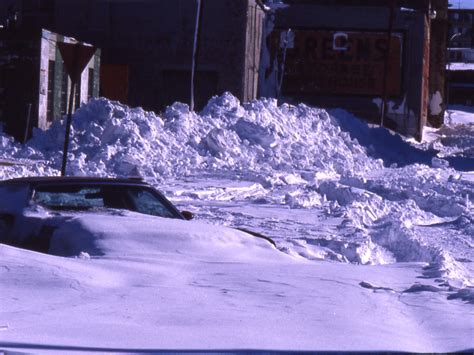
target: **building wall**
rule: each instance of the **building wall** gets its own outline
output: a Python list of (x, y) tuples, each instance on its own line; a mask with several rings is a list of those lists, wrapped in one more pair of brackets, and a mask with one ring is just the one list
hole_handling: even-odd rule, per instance
[(436, 17), (431, 20), (430, 45), (430, 80), (429, 82), (430, 94), (428, 122), (434, 127), (440, 127), (444, 122), (444, 113), (446, 106), (446, 95), (445, 91), (446, 85), (446, 64), (447, 60), (446, 56), (448, 21), (448, 15), (447, 0), (438, 0), (439, 4), (436, 10)]
[(449, 17), (448, 24), (449, 28), (448, 35), (448, 44), (447, 81), (448, 79), (447, 88), (448, 102), (451, 104), (459, 104), (472, 105), (474, 102), (474, 9), (453, 9), (449, 11)]
[(449, 72), (450, 83), (449, 84), (449, 103), (452, 104), (470, 105), (474, 105), (474, 65), (463, 70), (453, 70)]
[[(5, 131), (21, 140), (29, 133), (37, 120), (38, 102), (37, 97), (39, 77), (39, 40), (34, 38), (28, 33), (15, 33), (4, 28), (0, 33), (0, 122), (3, 123)], [(29, 120), (29, 128), (26, 127)]]
[[(128, 95), (127, 103), (134, 106), (141, 106), (147, 109), (158, 111), (177, 100), (185, 102), (190, 102), (190, 76), (196, 7), (196, 2), (189, 0), (78, 0), (56, 1), (50, 0), (51, 7), (47, 10), (37, 8), (40, 20), (30, 16), (22, 21), (22, 25), (38, 25), (38, 21), (48, 21), (47, 27), (53, 31), (81, 39), (103, 49), (102, 58), (104, 64), (127, 67)], [(211, 96), (228, 90), (244, 101), (255, 98), (257, 94), (255, 86), (258, 75), (258, 64), (263, 13), (255, 0), (204, 0), (197, 61), (196, 88), (196, 108), (202, 108)]]
[[(62, 117), (68, 112), (69, 99), (72, 82), (66, 72), (63, 59), (57, 46), (57, 42), (72, 43), (77, 43), (75, 39), (56, 34), (46, 30), (41, 30), (41, 41), (39, 86), (37, 127), (44, 129), (48, 128), (52, 121)], [(81, 74), (80, 79), (75, 89), (74, 109), (77, 109), (82, 103), (86, 103), (90, 98), (98, 96), (98, 75), (100, 68), (100, 50), (97, 50), (94, 56), (89, 60)]]
[(245, 79), (243, 83), (243, 90), (242, 101), (248, 101), (257, 98), (258, 94), (259, 75), (262, 46), (263, 32), (263, 27), (265, 15), (255, 1), (249, 1), (247, 8), (247, 21), (246, 28), (245, 59), (245, 69), (244, 71)]
[(17, 16), (17, 4), (18, 0), (2, 0), (0, 4), (0, 26), (5, 27), (3, 28), (11, 27), (12, 24)]
[[(75, 43), (75, 40), (45, 30), (37, 31), (23, 31), (12, 29), (5, 29), (0, 31), (0, 46), (2, 50), (0, 56), (0, 120), (5, 126), (7, 132), (19, 140), (23, 140), (30, 136), (33, 127), (44, 129), (48, 128), (52, 121), (60, 118), (67, 112), (68, 98), (71, 83), (65, 71), (62, 58), (57, 47), (57, 42)], [(99, 50), (86, 66), (79, 83), (79, 90), (76, 100), (76, 107), (82, 102), (87, 102), (89, 98), (98, 96), (100, 56)]]
[[(261, 85), (264, 96), (278, 96), (278, 89), (283, 67), (285, 67), (281, 89), (281, 96), (292, 96), (286, 99), (299, 100), (326, 107), (343, 107), (376, 123), (381, 123), (381, 110), (383, 94), (383, 77), (385, 69), (385, 56), (387, 44), (390, 10), (388, 6), (376, 6), (376, 1), (365, 6), (366, 2), (334, 1), (291, 1), (291, 6), (277, 12), (271, 24), (267, 24), (268, 31), (265, 45), (268, 51), (263, 57), (262, 73), (265, 72), (266, 85)], [(444, 76), (444, 71), (438, 69), (442, 64), (437, 63), (438, 71), (430, 71), (430, 32), (431, 20), (427, 9), (422, 6), (422, 2), (418, 2), (419, 6), (413, 8), (395, 7), (392, 46), (401, 40), (401, 47), (392, 48), (388, 68), (388, 113), (384, 125), (402, 133), (421, 138), (422, 127), (427, 121), (429, 115), (428, 110), (430, 101), (437, 91), (443, 100), (442, 89), (444, 85), (442, 78), (429, 87), (430, 76), (435, 75)], [(297, 71), (305, 67), (305, 60), (312, 57), (314, 62), (308, 68), (321, 66), (320, 71), (315, 70), (315, 77), (311, 78), (310, 69), (301, 70), (301, 83), (293, 83), (293, 87), (309, 87), (314, 89), (301, 90), (300, 95), (288, 91), (289, 84), (284, 82), (291, 77), (291, 71)], [(299, 61), (294, 65), (283, 63), (285, 47), (282, 43), (289, 28), (297, 43), (302, 43), (301, 48), (286, 48), (286, 60)], [(340, 83), (336, 90), (330, 85), (319, 85), (319, 77), (330, 75), (323, 65), (336, 65), (335, 69), (330, 69)], [(365, 59), (356, 59), (359, 55), (353, 51), (360, 39), (375, 42)], [(346, 51), (337, 49), (333, 42), (324, 38), (338, 35), (347, 36), (348, 47)], [(305, 43), (297, 38), (306, 31), (320, 32), (323, 39), (318, 42), (317, 38), (307, 39)], [(374, 84), (367, 82), (360, 88), (358, 80), (351, 80), (350, 72), (351, 68), (363, 74), (359, 81), (372, 79)], [(438, 60), (443, 64), (444, 52)], [(308, 45), (308, 40), (315, 42), (312, 47)], [(433, 111), (438, 116), (442, 116), (442, 112)], [(437, 106), (444, 110), (442, 103)], [(347, 84), (343, 84), (343, 79), (347, 80)], [(345, 69), (350, 74), (343, 74)], [(277, 44), (272, 43), (276, 37)]]
[(448, 57), (449, 63), (447, 64), (454, 63), (474, 63), (474, 48), (449, 48), (448, 51)]
[(448, 19), (449, 21), (449, 26), (448, 35), (450, 39), (454, 34), (461, 34), (448, 43), (448, 47), (453, 48), (474, 48), (474, 10), (468, 10), (454, 9), (449, 11)]

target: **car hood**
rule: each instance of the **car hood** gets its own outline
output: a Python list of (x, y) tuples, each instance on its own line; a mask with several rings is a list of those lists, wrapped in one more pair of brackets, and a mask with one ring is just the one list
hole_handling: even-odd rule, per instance
[(166, 254), (178, 254), (184, 256), (206, 257), (243, 260), (252, 259), (258, 256), (264, 259), (274, 259), (276, 254), (281, 254), (272, 244), (263, 239), (255, 237), (245, 232), (222, 226), (217, 226), (197, 221), (189, 221), (151, 216), (127, 211), (100, 213), (65, 214), (63, 223), (58, 226), (52, 235), (49, 252), (56, 255), (67, 256), (76, 256), (80, 255), (93, 256), (154, 256)]

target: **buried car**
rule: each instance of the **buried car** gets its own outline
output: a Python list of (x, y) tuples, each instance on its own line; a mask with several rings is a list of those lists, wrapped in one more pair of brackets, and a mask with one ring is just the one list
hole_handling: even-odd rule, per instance
[[(6, 244), (36, 251), (61, 255), (73, 255), (83, 249), (101, 254), (85, 241), (95, 233), (94, 238), (110, 229), (133, 235), (163, 235), (163, 233), (173, 234), (173, 228), (190, 229), (196, 228), (189, 220), (193, 218), (192, 213), (178, 210), (163, 194), (142, 180), (133, 178), (54, 177), (30, 177), (0, 181), (0, 242)], [(274, 241), (258, 233), (240, 229), (239, 235), (249, 239), (255, 237), (266, 240), (274, 246)], [(51, 242), (65, 231), (69, 231), (65, 234), (76, 236), (61, 239), (61, 248)], [(180, 220), (188, 225), (165, 223), (169, 220)], [(85, 225), (88, 229), (87, 238), (80, 231)], [(144, 232), (144, 223), (157, 233), (148, 233), (150, 228)], [(82, 237), (84, 240), (75, 240)], [(230, 229), (225, 227), (219, 227), (223, 229)]]

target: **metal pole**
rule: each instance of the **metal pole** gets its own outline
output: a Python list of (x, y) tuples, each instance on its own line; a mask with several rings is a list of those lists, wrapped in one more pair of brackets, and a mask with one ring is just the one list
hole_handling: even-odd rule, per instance
[(76, 83), (72, 80), (71, 85), (68, 110), (66, 128), (65, 138), (63, 151), (63, 155), (61, 172), (61, 176), (65, 176), (66, 170), (67, 158), (69, 142), (70, 131), (71, 127), (72, 117), (73, 106), (74, 102), (75, 90)]
[(390, 55), (391, 53), (392, 38), (394, 23), (395, 13), (394, 15), (396, 4), (396, 0), (392, 0), (391, 3), (390, 13), (389, 20), (389, 26), (387, 34), (388, 38), (387, 48), (384, 66), (383, 84), (382, 103), (381, 116), (380, 125), (384, 127), (384, 123), (386, 116), (388, 95), (388, 75)]
[(31, 110), (32, 104), (30, 103), (26, 106), (28, 106), (27, 113), (27, 117), (25, 131), (23, 143), (24, 143), (27, 141), (29, 133), (30, 122), (31, 114)]
[(192, 59), (191, 77), (190, 98), (190, 110), (193, 111), (194, 109), (194, 86), (195, 82), (196, 60), (196, 56), (198, 44), (199, 36), (200, 17), (201, 13), (202, 4), (202, 0), (196, 0), (197, 6), (196, 13), (196, 17), (193, 48)]
[(286, 33), (284, 44), (283, 54), (281, 70), (278, 86), (277, 98), (280, 99), (281, 91), (284, 75), (286, 61), (286, 57), (289, 39), (290, 34), (292, 30), (289, 28)]

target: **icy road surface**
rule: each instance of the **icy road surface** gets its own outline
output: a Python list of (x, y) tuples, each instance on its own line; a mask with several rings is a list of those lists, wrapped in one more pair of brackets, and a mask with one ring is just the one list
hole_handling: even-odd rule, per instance
[[(427, 129), (422, 144), (404, 140), (384, 129), (369, 126), (344, 111), (285, 105), (278, 106), (274, 100), (262, 100), (242, 105), (230, 93), (212, 99), (202, 113), (189, 112), (187, 106), (176, 102), (161, 116), (101, 99), (86, 104), (74, 115), (69, 174), (77, 175), (124, 176), (142, 174), (181, 208), (195, 212), (197, 222), (244, 227), (269, 235), (278, 245), (261, 253), (256, 245), (247, 245), (244, 253), (234, 242), (218, 246), (208, 245), (197, 254), (189, 252), (190, 242), (163, 251), (160, 242), (147, 239), (146, 248), (139, 238), (145, 235), (128, 235), (127, 243), (103, 243), (114, 247), (99, 258), (78, 252), (76, 258), (61, 258), (0, 246), (0, 347), (37, 352), (59, 350), (109, 351), (176, 349), (364, 350), (370, 351), (397, 350), (423, 352), (441, 352), (473, 349), (474, 257), (474, 115), (467, 110), (452, 110), (448, 125), (439, 130)], [(59, 173), (64, 128), (59, 120), (47, 132), (39, 132), (23, 147), (0, 133), (0, 178)], [(204, 228), (210, 238), (219, 238), (220, 233)]]

